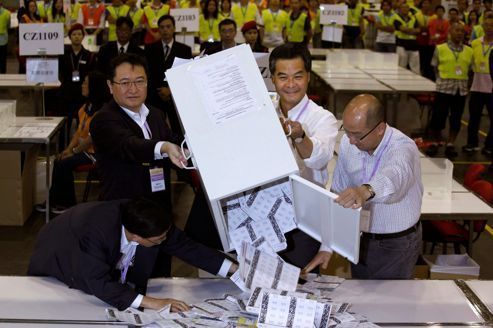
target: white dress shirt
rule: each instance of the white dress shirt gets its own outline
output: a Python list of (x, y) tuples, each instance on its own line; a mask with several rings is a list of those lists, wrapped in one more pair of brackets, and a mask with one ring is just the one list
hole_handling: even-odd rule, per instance
[[(300, 171), (300, 175), (304, 178), (323, 187), (324, 187), (328, 180), (328, 174), (327, 167), (328, 163), (333, 157), (337, 133), (338, 133), (337, 121), (333, 114), (319, 106), (305, 96), (295, 107), (288, 111), (288, 119), (299, 122), (302, 126), (307, 138), (308, 136), (313, 144), (313, 149), (310, 157), (303, 160), (289, 138), (289, 142), (291, 147)], [(303, 110), (307, 102), (309, 102), (305, 110)]]
[(341, 141), (339, 155), (333, 177), (332, 190), (338, 193), (350, 187), (356, 187), (366, 184), (371, 185), (375, 193), (375, 197), (366, 203), (363, 209), (370, 211), (370, 233), (393, 233), (403, 231), (416, 224), (420, 216), (423, 190), (419, 152), (414, 141), (398, 130), (387, 125), (384, 136), (382, 140), (372, 155), (365, 151), (361, 151), (355, 146), (350, 144), (347, 135), (343, 136)]

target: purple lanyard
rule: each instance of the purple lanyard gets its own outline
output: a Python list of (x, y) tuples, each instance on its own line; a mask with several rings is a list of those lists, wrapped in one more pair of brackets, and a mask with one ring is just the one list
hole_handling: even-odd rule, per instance
[(374, 176), (380, 165), (381, 161), (381, 159), (387, 148), (390, 142), (391, 138), (393, 134), (393, 130), (391, 130), (390, 135), (387, 141), (382, 150), (379, 154), (375, 165), (370, 176), (371, 177), (367, 177), (366, 172), (366, 157), (363, 161), (362, 179), (362, 183), (368, 183)]
[(299, 119), (306, 109), (309, 103), (309, 98), (301, 110), (293, 121), (298, 121)]
[(149, 135), (149, 139), (152, 139), (152, 133), (148, 124), (147, 121), (145, 121), (144, 126), (146, 129)]

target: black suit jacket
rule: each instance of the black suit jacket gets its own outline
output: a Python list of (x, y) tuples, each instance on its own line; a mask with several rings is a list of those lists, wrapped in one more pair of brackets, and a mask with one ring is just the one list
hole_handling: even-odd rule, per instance
[[(110, 68), (110, 64), (111, 60), (119, 55), (119, 50), (118, 45), (116, 41), (111, 41), (106, 44), (102, 46), (99, 50), (97, 58), (98, 59), (97, 66), (98, 70), (108, 75)], [(144, 50), (138, 46), (130, 42), (127, 49), (127, 53), (132, 53), (140, 56), (144, 56)]]
[(166, 70), (172, 67), (173, 62), (176, 57), (187, 59), (192, 58), (192, 51), (190, 47), (180, 42), (174, 41), (171, 49), (165, 61), (162, 40), (145, 46), (145, 55), (147, 59), (149, 68), (149, 82), (148, 86), (149, 90), (148, 95), (148, 99), (150, 104), (161, 109), (164, 109), (172, 104), (172, 101), (164, 102), (159, 96), (156, 89), (162, 87), (168, 87), (168, 83), (164, 81)]
[(210, 55), (214, 54), (223, 50), (222, 42), (220, 41), (216, 41), (212, 42), (206, 42), (202, 44), (204, 50), (204, 55)]
[[(119, 283), (121, 272), (116, 266), (121, 256), (120, 249), (122, 229), (120, 206), (125, 200), (118, 201), (83, 203), (72, 208), (47, 224), (40, 232), (31, 257), (27, 275), (44, 276), (51, 276), (56, 278), (72, 288), (78, 289), (97, 297), (120, 310), (129, 307), (138, 294), (129, 285)], [(167, 239), (160, 245), (151, 247), (137, 246), (134, 264), (127, 273), (127, 282), (131, 282), (138, 287), (145, 286), (151, 275), (159, 250), (178, 257), (187, 262), (214, 274), (218, 272), (225, 258), (224, 254), (208, 248), (189, 239), (181, 230), (172, 226), (167, 235)]]
[[(149, 172), (149, 168), (153, 166), (169, 166), (169, 159), (154, 161), (154, 148), (157, 142), (164, 141), (177, 142), (166, 122), (164, 113), (152, 107), (148, 107), (150, 111), (147, 120), (151, 133), (151, 139), (145, 139), (141, 129), (123, 110), (113, 99), (112, 100), (96, 113), (90, 125), (90, 131), (95, 148), (98, 168), (100, 174), (101, 188), (100, 200), (109, 200), (142, 196), (153, 196), (157, 193), (152, 193)], [(164, 177), (167, 184), (167, 190), (169, 190), (169, 175)]]

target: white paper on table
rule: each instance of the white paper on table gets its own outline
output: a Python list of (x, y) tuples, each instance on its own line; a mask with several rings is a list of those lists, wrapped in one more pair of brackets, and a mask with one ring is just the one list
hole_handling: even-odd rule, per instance
[(350, 322), (359, 322), (354, 316), (347, 312), (343, 312), (345, 313), (335, 313), (331, 318), (331, 320), (338, 324)]
[(256, 222), (250, 217), (240, 224), (237, 229), (229, 231), (231, 243), (239, 255), (243, 242), (251, 244), (259, 238), (263, 236), (273, 248), (275, 252), (279, 252), (287, 247), (287, 243), (281, 229), (274, 218), (269, 218), (265, 220), (261, 220)]
[(313, 327), (315, 316), (317, 301), (312, 300), (266, 293), (262, 297), (261, 308), (258, 321), (258, 327), (263, 327), (262, 325), (264, 324), (281, 327)]
[(136, 309), (132, 308), (128, 308), (123, 311), (119, 311), (115, 309), (107, 308), (105, 310), (107, 317), (111, 320), (115, 320), (133, 325), (140, 326), (148, 325), (157, 321), (163, 319), (158, 312), (154, 311), (149, 311), (145, 313)]
[(262, 300), (264, 292), (265, 293), (275, 294), (279, 295), (301, 298), (307, 298), (308, 294), (307, 293), (287, 291), (281, 290), (277, 290), (266, 288), (256, 287), (253, 291), (246, 305), (246, 310), (251, 313), (259, 314)]
[(322, 328), (326, 328), (329, 326), (332, 304), (330, 303), (322, 303), (318, 302), (316, 308), (315, 316), (314, 321), (315, 327)]
[(349, 310), (350, 304), (348, 303), (340, 303), (334, 302), (332, 305), (332, 312), (333, 314), (337, 313), (342, 314), (340, 313), (344, 313)]
[(328, 26), (323, 26), (322, 36), (322, 40), (326, 41), (337, 42), (335, 43), (340, 43), (342, 42), (342, 38), (343, 28), (339, 26), (334, 26), (330, 25)]
[(232, 275), (231, 275), (230, 279), (234, 284), (244, 292), (247, 292), (248, 290), (245, 285), (243, 280), (240, 274), (240, 270), (238, 270)]
[(17, 138), (48, 138), (51, 132), (52, 133), (54, 128), (57, 124), (51, 124), (47, 123), (45, 124), (41, 123), (40, 125), (29, 124), (25, 124), (24, 126), (20, 128), (14, 133), (14, 137)]
[(219, 62), (214, 62), (207, 66), (196, 66), (190, 68), (190, 72), (193, 76), (192, 81), (196, 84), (197, 90), (201, 93), (200, 97), (205, 102), (204, 106), (207, 112), (209, 117), (214, 124), (220, 124), (244, 114), (260, 110), (261, 106), (258, 104), (253, 92), (244, 77), (249, 72), (243, 72), (238, 57), (234, 54), (230, 54), (226, 59)]
[(308, 281), (306, 282), (328, 283), (336, 283), (340, 284), (345, 281), (345, 279), (337, 276), (327, 275), (321, 275), (314, 273), (309, 273), (303, 276), (303, 278)]

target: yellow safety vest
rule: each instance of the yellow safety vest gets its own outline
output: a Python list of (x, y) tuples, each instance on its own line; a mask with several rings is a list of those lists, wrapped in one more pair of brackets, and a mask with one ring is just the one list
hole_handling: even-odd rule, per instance
[(316, 16), (315, 14), (315, 19), (312, 19), (311, 18), (310, 23), (313, 33), (319, 33), (321, 32), (320, 21), (320, 9), (317, 9)]
[(286, 11), (279, 9), (276, 14), (273, 14), (270, 9), (266, 9), (262, 11), (262, 19), (264, 24), (264, 28), (266, 33), (270, 33), (274, 32), (278, 33), (282, 32), (283, 28), (287, 27), (289, 21), (289, 17)]
[[(414, 28), (415, 23), (417, 19), (413, 16), (410, 17), (409, 21), (406, 22), (399, 14), (397, 14), (393, 16), (392, 25), (396, 20), (400, 22), (401, 22), (401, 24), (409, 28)], [(396, 29), (395, 34), (397, 38), (402, 39), (410, 40), (414, 40), (416, 39), (416, 35), (407, 34), (400, 31)]]
[(472, 41), (471, 45), (473, 52), (473, 71), (476, 73), (483, 73), (488, 74), (490, 73), (489, 64), (489, 59), (490, 53), (492, 49), (492, 44), (488, 45), (484, 44), (483, 38), (479, 38)]
[(307, 16), (305, 13), (301, 13), (297, 19), (293, 21), (290, 20), (287, 25), (287, 31), (288, 41), (291, 42), (302, 42), (304, 41), (305, 33), (305, 22), (307, 18)]
[[(118, 10), (112, 5), (111, 5), (107, 7), (107, 12), (108, 10), (110, 16), (112, 16), (115, 20), (119, 18), (119, 17), (123, 17), (127, 16), (130, 8), (129, 6), (124, 4), (119, 7), (118, 6)], [(117, 40), (116, 29), (116, 22), (114, 23), (108, 23), (108, 41), (115, 41)]]
[(48, 22), (51, 23), (65, 23), (66, 19), (66, 17), (62, 15), (59, 14), (58, 16), (54, 17), (53, 16), (52, 11), (53, 11), (51, 7), (47, 10), (47, 14)]
[(483, 37), (485, 33), (484, 34), (484, 30), (482, 26), (483, 25), (475, 25), (473, 28), (474, 34), (476, 39), (479, 38)]
[(146, 6), (144, 9), (144, 13), (147, 18), (148, 23), (150, 27), (154, 29), (158, 28), (158, 22), (159, 18), (169, 13), (169, 5), (164, 4), (159, 10), (155, 11), (151, 6), (151, 5)]
[(10, 15), (9, 11), (4, 8), (0, 8), (0, 34), (7, 34), (8, 32), (8, 28), (10, 24)]
[(387, 27), (388, 26), (393, 26), (394, 18), (394, 17), (396, 14), (392, 11), (391, 10), (390, 15), (386, 16), (382, 10), (377, 14), (378, 19), (379, 17), (379, 21), (383, 26)]
[(200, 14), (199, 19), (199, 36), (202, 42), (209, 42), (212, 37), (213, 41), (218, 41), (220, 40), (219, 29), (219, 24), (221, 20), (219, 17), (215, 19), (205, 19), (203, 15), (204, 14)]
[(360, 20), (364, 8), (362, 4), (358, 3), (353, 10), (348, 8), (348, 24), (346, 25), (353, 26), (359, 26), (360, 24)]
[(144, 13), (143, 9), (139, 8), (138, 7), (136, 11), (129, 10), (128, 14), (131, 19), (132, 19), (134, 26), (134, 28), (136, 28), (141, 24), (141, 20)]
[(71, 6), (72, 11), (71, 13), (71, 17), (70, 17), (72, 21), (76, 21), (78, 17), (79, 9), (80, 11), (81, 4), (77, 1), (76, 3)]
[[(46, 19), (47, 17), (47, 10), (45, 10), (44, 1), (39, 1), (35, 4), (37, 4), (37, 8), (39, 16), (43, 19)], [(48, 9), (51, 8), (51, 1), (48, 8)]]
[(468, 71), (470, 66), (472, 62), (473, 54), (473, 50), (468, 46), (464, 45), (463, 50), (459, 53), (452, 51), (449, 47), (447, 43), (437, 45), (438, 57), (438, 70), (439, 74), (442, 79), (468, 80)]
[(232, 7), (231, 11), (238, 28), (241, 28), (244, 24), (246, 22), (251, 21), (256, 19), (256, 15), (258, 10), (255, 4), (249, 3), (248, 4), (246, 10), (238, 4), (234, 4)]

